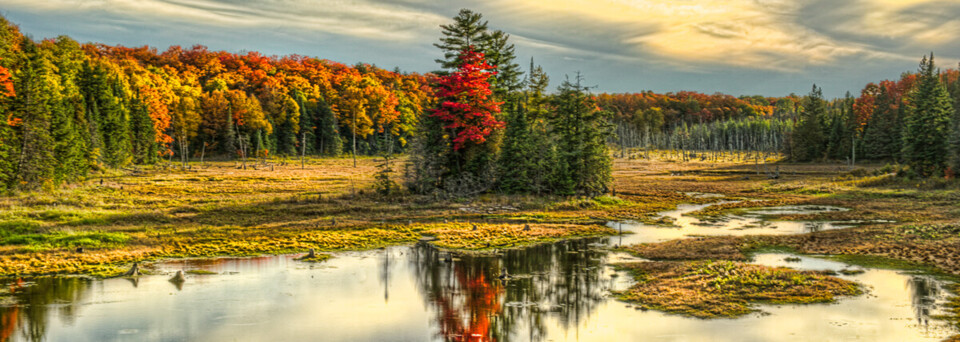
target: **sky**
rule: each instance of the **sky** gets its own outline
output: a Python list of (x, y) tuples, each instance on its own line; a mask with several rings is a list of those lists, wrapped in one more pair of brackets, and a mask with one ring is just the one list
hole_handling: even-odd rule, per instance
[(197, 44), (232, 52), (257, 51), (270, 55), (300, 54), (351, 64), (358, 62), (371, 63), (383, 68), (417, 72), (437, 71), (441, 52), (432, 45), (441, 37), (439, 25), (449, 23), (462, 7), (482, 13), (492, 29), (500, 29), (511, 35), (520, 64), (526, 68), (531, 58), (548, 72), (554, 85), (579, 71), (597, 92), (672, 92), (685, 90), (736, 95), (783, 96), (791, 93), (806, 94), (815, 82), (828, 97), (839, 97), (848, 91), (857, 95), (866, 83), (898, 78), (901, 73), (916, 70), (922, 55), (935, 52), (938, 66), (956, 69), (960, 57), (960, 0), (596, 0), (477, 0), (459, 1), (415, 0), (0, 0), (0, 13), (35, 39), (67, 35), (79, 41), (134, 46), (150, 45), (164, 51), (170, 44), (188, 47)]

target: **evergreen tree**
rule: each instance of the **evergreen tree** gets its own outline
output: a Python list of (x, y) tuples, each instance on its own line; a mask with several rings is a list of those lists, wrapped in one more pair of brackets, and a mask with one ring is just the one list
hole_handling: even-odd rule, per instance
[(499, 164), (500, 170), (500, 188), (509, 193), (543, 193), (551, 191), (552, 172), (556, 162), (555, 155), (555, 147), (551, 140), (545, 119), (547, 115), (547, 98), (544, 93), (549, 83), (548, 77), (539, 66), (535, 67), (531, 59), (529, 76), (526, 82), (527, 88), (509, 117)]
[(515, 46), (508, 41), (510, 36), (502, 31), (498, 30), (488, 33), (479, 47), (484, 53), (489, 64), (494, 66), (494, 75), (491, 82), (491, 86), (496, 97), (502, 100), (509, 100), (508, 94), (518, 91), (523, 85), (520, 79), (522, 72), (519, 65), (515, 61)]
[[(950, 169), (950, 176), (955, 177), (960, 173), (960, 76), (949, 85), (949, 92), (953, 99), (953, 108), (954, 110), (951, 122), (952, 129), (951, 130), (949, 163)], [(958, 71), (960, 71), (960, 65), (958, 65)]]
[(157, 161), (158, 151), (153, 123), (149, 115), (149, 110), (147, 106), (141, 103), (138, 98), (133, 98), (131, 101), (130, 119), (132, 152), (135, 164), (152, 164)]
[(62, 36), (53, 42), (44, 42), (45, 48), (50, 50), (52, 60), (59, 82), (59, 94), (52, 95), (58, 99), (52, 113), (51, 128), (54, 141), (54, 154), (57, 161), (55, 168), (55, 185), (76, 180), (86, 175), (92, 162), (87, 145), (88, 140), (83, 100), (78, 84), (83, 62), (85, 58), (78, 43), (66, 37)]
[(482, 20), (482, 14), (474, 12), (468, 9), (461, 9), (452, 24), (440, 25), (443, 37), (440, 38), (440, 43), (435, 43), (434, 46), (440, 49), (444, 55), (443, 59), (437, 59), (436, 62), (440, 64), (443, 69), (452, 70), (459, 68), (462, 63), (461, 55), (463, 51), (479, 46), (483, 46), (489, 38), (487, 31), (487, 21)]
[(889, 93), (887, 87), (880, 87), (880, 91), (876, 99), (876, 107), (868, 122), (863, 134), (863, 141), (864, 159), (877, 160), (890, 160), (895, 159), (899, 156), (901, 149), (901, 127), (899, 117), (901, 103), (894, 103), (895, 99)]
[(567, 195), (581, 195), (596, 196), (608, 191), (612, 182), (612, 161), (605, 141), (612, 131), (609, 122), (610, 112), (597, 109), (595, 102), (582, 84), (582, 77), (578, 74), (574, 82), (566, 79), (558, 89), (558, 93), (552, 101), (556, 111), (552, 120), (552, 127), (557, 138), (558, 160), (557, 184), (555, 188), (557, 193)]
[(905, 128), (903, 132), (903, 157), (905, 161), (914, 171), (923, 176), (930, 176), (939, 175), (945, 169), (948, 157), (950, 132), (950, 121), (954, 113), (949, 95), (939, 76), (939, 72), (935, 67), (933, 53), (928, 60), (925, 55), (920, 65), (918, 85), (910, 95), (910, 101), (905, 119)]
[(15, 103), (14, 99), (17, 95), (14, 89), (14, 83), (11, 78), (13, 73), (25, 59), (22, 55), (22, 50), (18, 48), (22, 37), (16, 27), (11, 24), (0, 15), (0, 114), (0, 164), (0, 192), (4, 192), (15, 185), (19, 140), (16, 127), (20, 118), (12, 111), (12, 107)]
[(308, 107), (308, 102), (305, 95), (299, 91), (294, 92), (294, 98), (297, 103), (300, 113), (299, 125), (300, 129), (297, 135), (298, 141), (298, 154), (306, 153), (307, 154), (311, 154), (315, 153), (314, 141), (316, 140), (314, 137), (316, 126), (313, 115), (313, 111), (310, 111)]
[(513, 114), (508, 117), (504, 142), (500, 159), (498, 165), (500, 169), (499, 184), (501, 189), (508, 193), (526, 193), (532, 191), (529, 172), (533, 171), (535, 167), (535, 156), (538, 152), (534, 148), (531, 137), (531, 130), (525, 108), (521, 107), (513, 110)]
[(112, 167), (119, 167), (127, 165), (131, 160), (130, 128), (124, 92), (125, 88), (118, 72), (102, 62), (91, 62), (84, 65), (83, 80), (81, 87), (86, 104), (85, 109), (91, 133), (91, 146), (94, 158), (100, 157), (98, 161)]
[(56, 160), (54, 154), (54, 140), (51, 134), (53, 115), (58, 100), (53, 97), (59, 93), (59, 83), (54, 72), (54, 67), (45, 52), (29, 40), (24, 40), (23, 49), (26, 60), (21, 69), (17, 71), (15, 88), (17, 92), (13, 110), (19, 113), (22, 120), (17, 128), (19, 132), (19, 146), (16, 164), (16, 182), (18, 187), (31, 189), (43, 186), (48, 188), (53, 186), (54, 182)]
[(322, 97), (317, 100), (315, 117), (318, 118), (318, 124), (316, 137), (318, 140), (318, 146), (320, 146), (320, 153), (333, 156), (340, 156), (343, 152), (344, 141), (339, 131), (339, 125), (336, 117), (326, 100)]
[(791, 136), (791, 145), (792, 158), (797, 161), (810, 161), (822, 158), (824, 153), (824, 139), (821, 121), (826, 113), (826, 102), (823, 98), (822, 93), (822, 89), (814, 85), (809, 95), (804, 98), (800, 115), (799, 122), (796, 127)]

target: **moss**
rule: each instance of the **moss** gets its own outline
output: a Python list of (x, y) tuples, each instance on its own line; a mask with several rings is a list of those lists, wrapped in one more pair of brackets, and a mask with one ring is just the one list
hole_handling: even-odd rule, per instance
[(798, 271), (787, 268), (774, 268), (728, 261), (697, 261), (693, 262), (649, 262), (623, 265), (634, 273), (638, 283), (619, 295), (619, 299), (650, 309), (699, 318), (739, 317), (756, 311), (755, 303), (787, 304), (828, 303), (841, 296), (853, 296), (862, 294), (862, 290), (858, 284), (818, 272)]
[(318, 253), (320, 254), (315, 254), (312, 256), (308, 255), (295, 259), (298, 261), (316, 263), (325, 261), (330, 259), (332, 256), (328, 254)]
[(185, 273), (193, 275), (214, 275), (219, 273), (211, 271), (205, 270), (187, 270)]
[(118, 247), (124, 245), (131, 238), (124, 233), (92, 232), (82, 232), (76, 233), (56, 232), (47, 234), (18, 234), (10, 235), (0, 240), (0, 245), (22, 245), (49, 248), (72, 247), (87, 247), (91, 248)]

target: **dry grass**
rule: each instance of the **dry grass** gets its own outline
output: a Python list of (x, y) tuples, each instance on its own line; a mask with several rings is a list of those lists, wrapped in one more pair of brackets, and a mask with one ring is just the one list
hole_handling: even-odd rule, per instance
[(798, 271), (786, 268), (776, 268), (726, 261), (701, 261), (697, 262), (650, 262), (631, 264), (622, 266), (634, 273), (638, 283), (620, 295), (621, 300), (639, 304), (644, 308), (701, 318), (735, 317), (758, 311), (752, 305), (758, 303), (789, 304), (821, 303), (832, 302), (839, 296), (850, 296), (862, 294), (860, 287), (855, 283), (816, 272)]

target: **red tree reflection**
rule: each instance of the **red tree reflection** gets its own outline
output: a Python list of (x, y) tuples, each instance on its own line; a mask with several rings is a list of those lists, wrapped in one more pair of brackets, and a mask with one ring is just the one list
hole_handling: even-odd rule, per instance
[(501, 313), (501, 300), (504, 292), (499, 280), (491, 276), (489, 272), (481, 267), (470, 267), (461, 262), (453, 265), (453, 277), (447, 277), (448, 283), (442, 285), (443, 289), (432, 294), (432, 301), (438, 310), (440, 330), (439, 334), (447, 341), (496, 341), (495, 337), (490, 335), (491, 331), (491, 321)]

